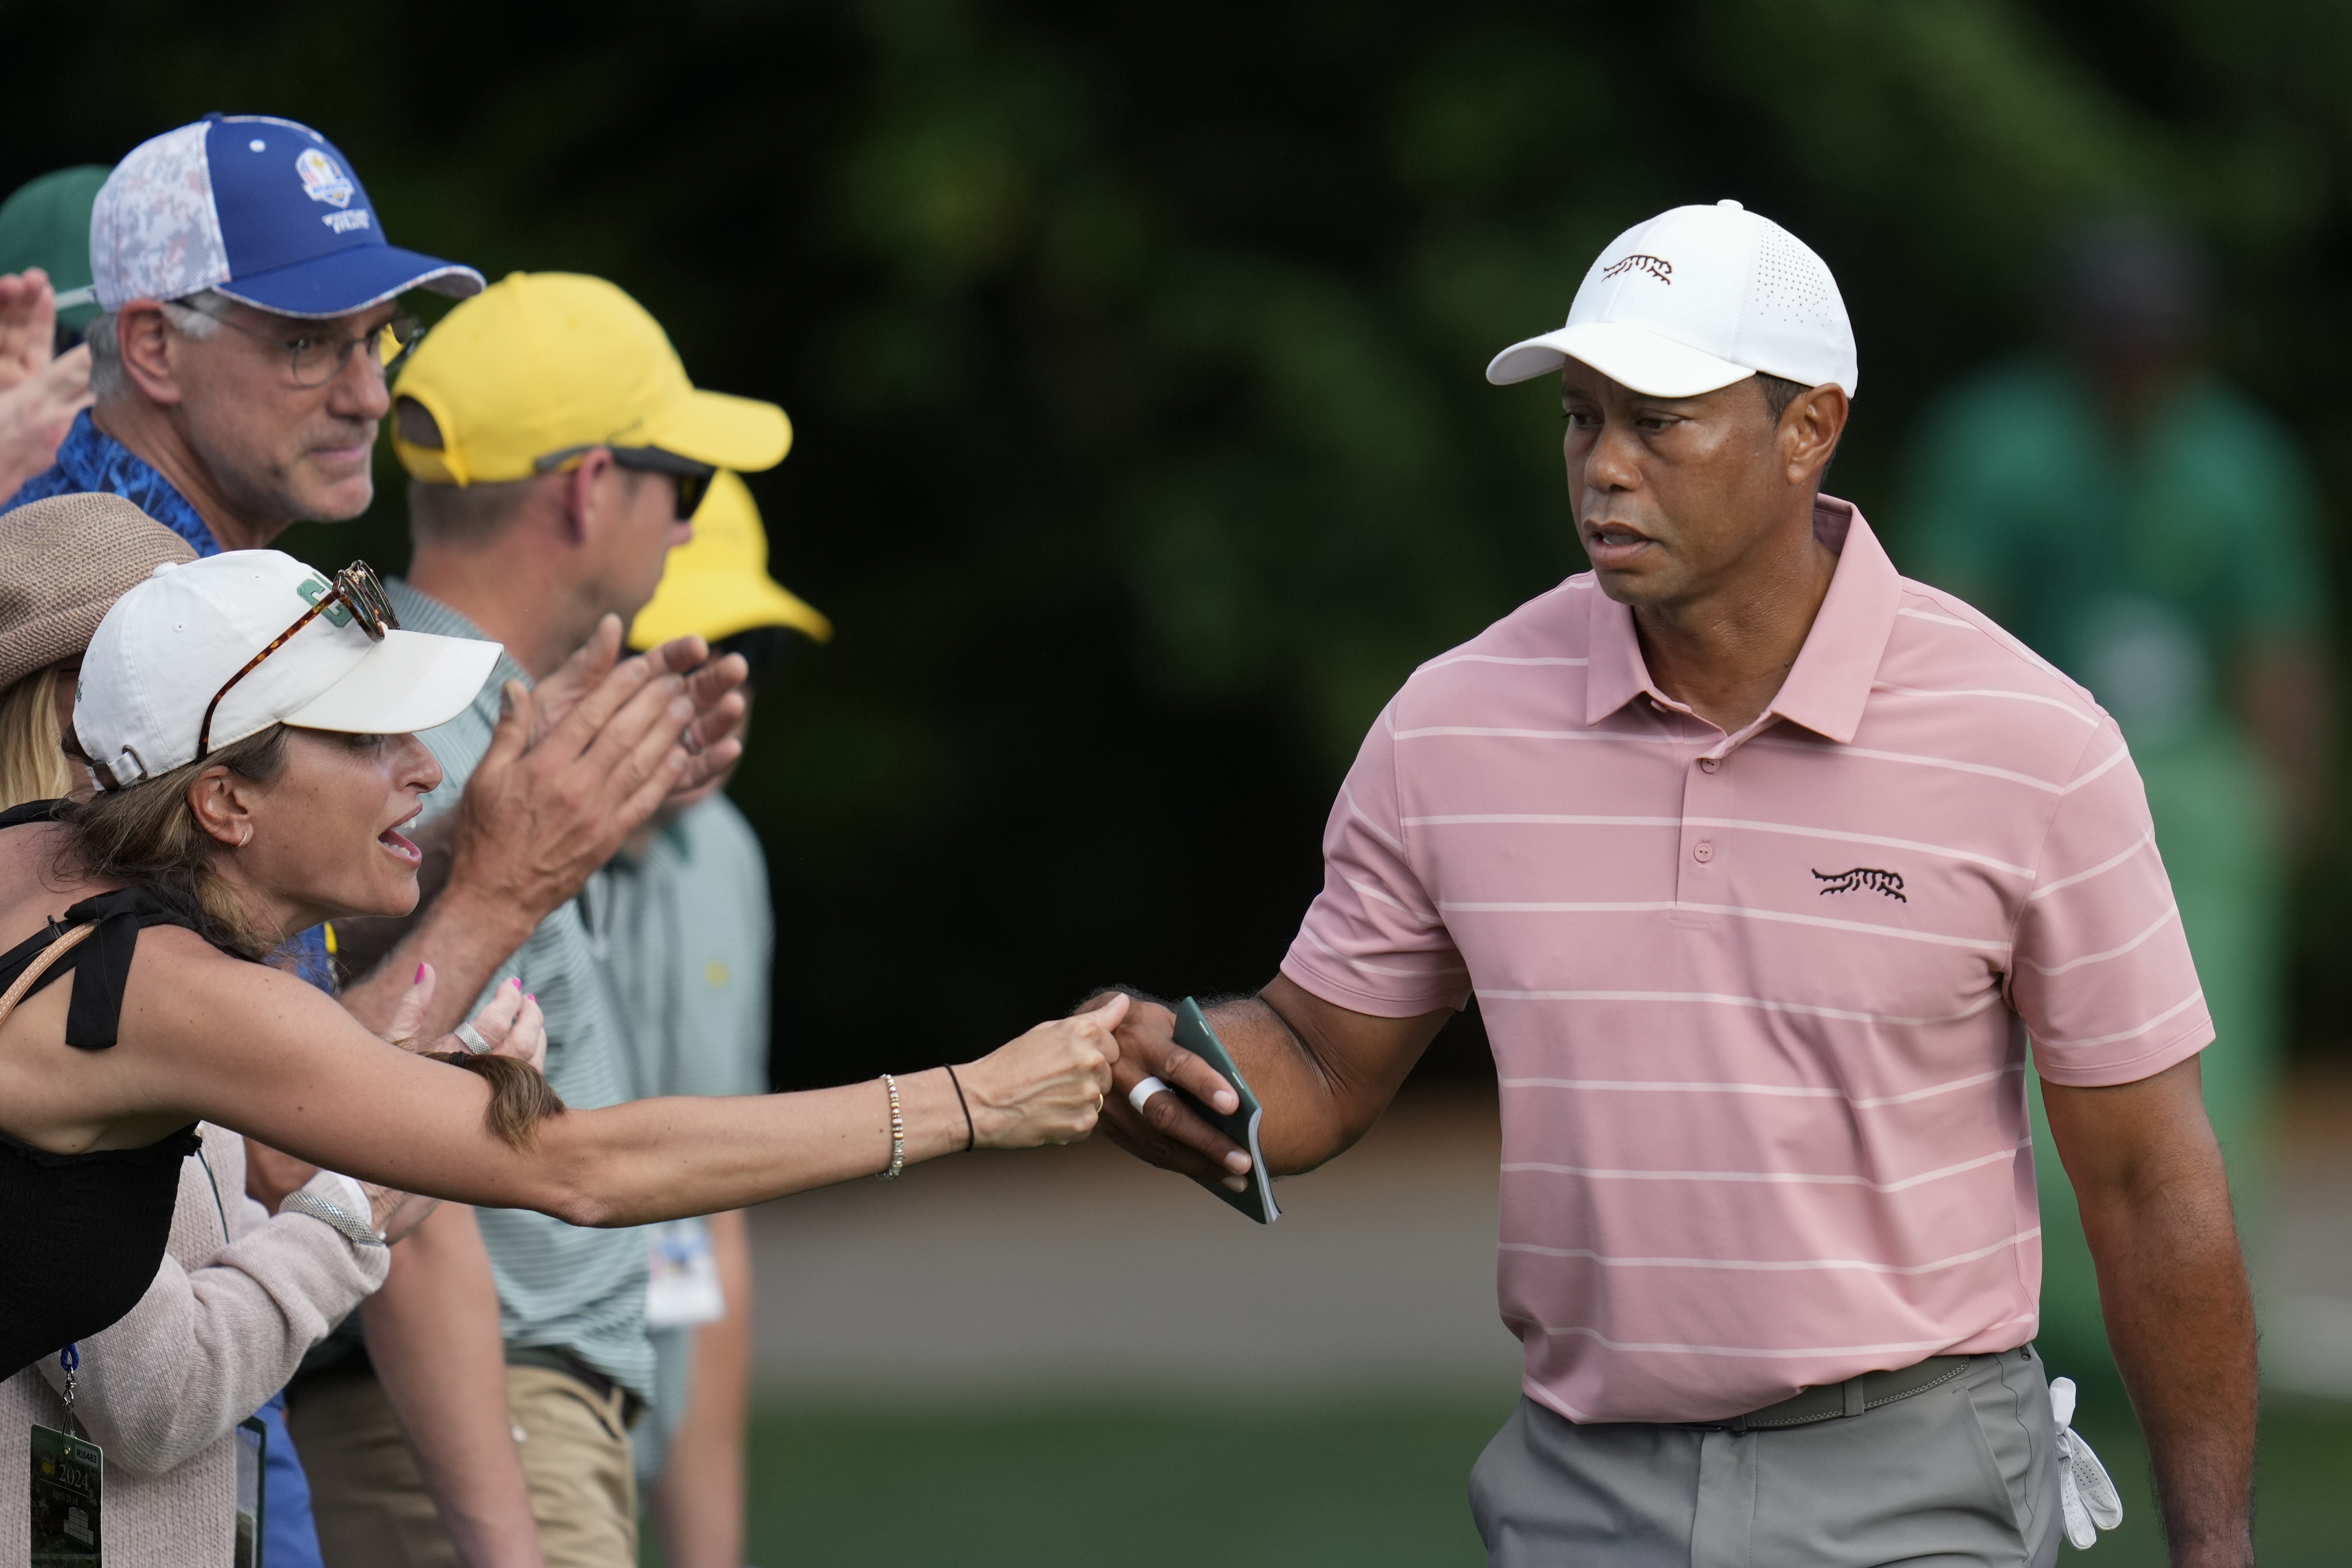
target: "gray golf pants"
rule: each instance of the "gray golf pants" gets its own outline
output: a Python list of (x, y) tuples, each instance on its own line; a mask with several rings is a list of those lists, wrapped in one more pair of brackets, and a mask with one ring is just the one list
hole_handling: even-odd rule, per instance
[(1577, 1425), (1525, 1396), (1472, 1469), (1471, 1509), (1494, 1568), (1949, 1568), (2054, 1564), (2062, 1534), (2054, 1424), (2043, 1365), (2030, 1346), (1978, 1359), (1960, 1377), (1855, 1416), (1746, 1433), (1642, 1423)]

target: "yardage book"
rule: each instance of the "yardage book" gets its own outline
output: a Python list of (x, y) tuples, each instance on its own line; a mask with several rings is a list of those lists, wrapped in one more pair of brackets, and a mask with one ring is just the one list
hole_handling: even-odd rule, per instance
[(1258, 1141), (1264, 1109), (1206, 1019), (1195, 1000), (1188, 996), (1176, 1009), (1174, 1038), (1177, 1044), (1209, 1061), (1234, 1088), (1240, 1101), (1236, 1113), (1223, 1115), (1173, 1083), (1169, 1086), (1194, 1112), (1248, 1152), (1253, 1162), (1249, 1186), (1238, 1194), (1220, 1184), (1209, 1189), (1254, 1221), (1267, 1225), (1280, 1217)]

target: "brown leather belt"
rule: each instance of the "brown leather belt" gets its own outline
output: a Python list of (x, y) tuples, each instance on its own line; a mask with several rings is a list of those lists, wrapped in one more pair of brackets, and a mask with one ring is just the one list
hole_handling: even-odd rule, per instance
[(632, 1427), (646, 1406), (642, 1398), (568, 1351), (555, 1347), (530, 1347), (508, 1345), (505, 1355), (506, 1364), (532, 1366), (562, 1374), (582, 1384), (601, 1399), (610, 1401), (618, 1394), (624, 1427)]
[(1809, 1387), (1774, 1405), (1721, 1421), (1676, 1423), (1692, 1429), (1739, 1432), (1792, 1427), (1863, 1415), (1866, 1411), (1915, 1396), (1963, 1375), (1976, 1358), (1966, 1354), (1932, 1357), (1906, 1368), (1867, 1373), (1838, 1384)]

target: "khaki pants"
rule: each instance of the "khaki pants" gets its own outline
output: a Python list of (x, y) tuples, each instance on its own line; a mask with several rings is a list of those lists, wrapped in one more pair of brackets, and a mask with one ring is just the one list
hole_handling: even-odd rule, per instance
[[(444, 1530), (392, 1407), (373, 1374), (330, 1375), (305, 1382), (289, 1411), (290, 1427), (311, 1488), (319, 1538), (326, 1568), (462, 1568)], [(531, 1366), (507, 1367), (508, 1399), (547, 1568), (636, 1568), (636, 1490), (630, 1445), (622, 1413), (623, 1395), (601, 1396), (562, 1372)]]

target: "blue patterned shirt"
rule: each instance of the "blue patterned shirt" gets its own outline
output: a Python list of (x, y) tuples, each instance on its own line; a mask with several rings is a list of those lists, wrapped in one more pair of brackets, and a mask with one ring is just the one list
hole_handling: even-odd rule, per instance
[(160, 471), (96, 426), (87, 408), (77, 416), (50, 468), (28, 480), (0, 508), (1, 513), (35, 501), (64, 494), (91, 492), (115, 494), (131, 501), (150, 517), (174, 531), (204, 558), (220, 553), (220, 545), (195, 508)]

